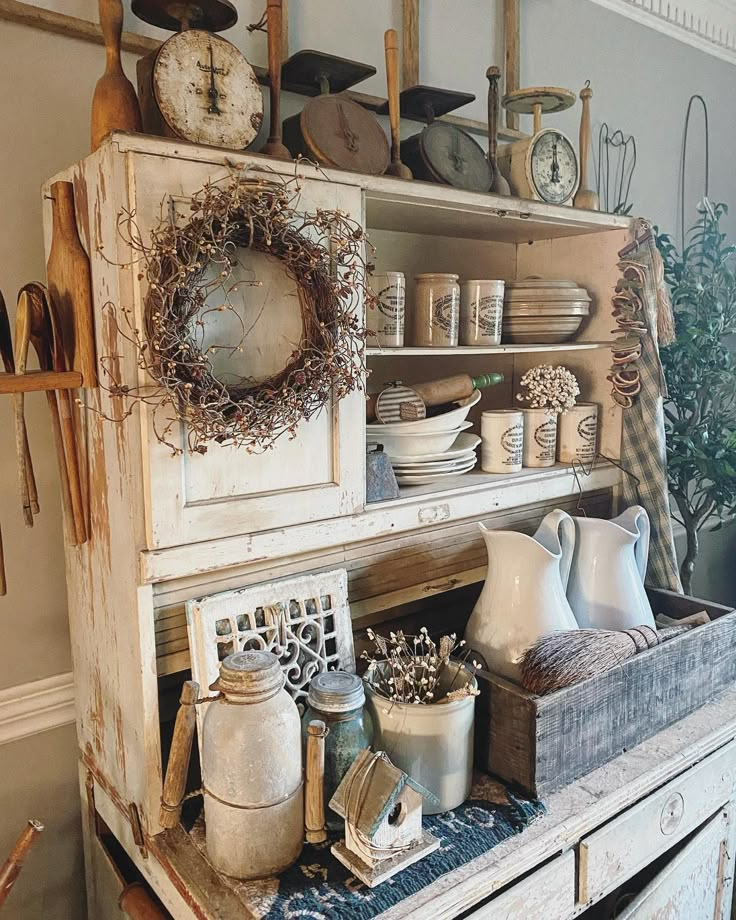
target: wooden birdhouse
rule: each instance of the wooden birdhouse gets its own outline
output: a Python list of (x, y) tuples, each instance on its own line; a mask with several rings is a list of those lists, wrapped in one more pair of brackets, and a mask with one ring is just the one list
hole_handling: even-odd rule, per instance
[(343, 865), (370, 887), (374, 887), (438, 848), (440, 844), (438, 839), (422, 828), (422, 800), (435, 798), (428, 791), (391, 763), (384, 752), (374, 753), (367, 749), (360, 753), (346, 774), (329, 803), (331, 808), (345, 820), (345, 838), (332, 846), (332, 852)]

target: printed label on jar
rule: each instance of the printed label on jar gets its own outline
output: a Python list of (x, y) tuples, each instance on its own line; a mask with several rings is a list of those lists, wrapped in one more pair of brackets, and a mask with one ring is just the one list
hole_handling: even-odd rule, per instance
[(595, 446), (597, 431), (597, 414), (592, 414), (582, 418), (577, 425), (577, 431), (582, 443), (578, 445), (576, 452), (581, 459), (591, 459), (595, 452)]
[(473, 323), (483, 335), (494, 337), (500, 335), (501, 331), (503, 298), (497, 295), (488, 295), (472, 302), (472, 315)]
[(405, 297), (403, 289), (390, 285), (378, 292), (379, 302), (377, 307), (383, 318), (379, 321), (377, 331), (382, 334), (386, 335), (403, 334), (405, 307)]
[(448, 293), (437, 298), (433, 301), (432, 310), (432, 319), (433, 325), (439, 326), (451, 339), (457, 335), (458, 317), (458, 301), (457, 294), (453, 293)]
[(523, 423), (517, 423), (502, 433), (500, 440), (502, 448), (507, 452), (509, 456), (501, 461), (504, 465), (513, 466), (518, 466), (522, 461), (523, 433)]
[(557, 423), (555, 418), (551, 418), (535, 428), (534, 433), (534, 440), (540, 449), (537, 453), (538, 460), (547, 460), (554, 459), (556, 450), (557, 430)]

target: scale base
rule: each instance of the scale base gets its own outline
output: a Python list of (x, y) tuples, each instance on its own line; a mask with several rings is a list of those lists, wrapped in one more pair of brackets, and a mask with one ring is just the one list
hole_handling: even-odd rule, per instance
[(321, 95), (321, 81), (327, 81), (330, 93), (339, 93), (376, 74), (376, 68), (362, 63), (312, 50), (305, 50), (295, 53), (282, 64), (282, 90), (309, 96)]
[[(404, 90), (400, 94), (400, 116), (410, 119), (421, 121), (430, 121), (434, 118), (439, 117), (459, 108), (475, 100), (476, 96), (472, 94), (437, 88), (424, 85), (417, 85)], [(380, 114), (388, 114), (388, 102), (385, 102), (375, 110)]]

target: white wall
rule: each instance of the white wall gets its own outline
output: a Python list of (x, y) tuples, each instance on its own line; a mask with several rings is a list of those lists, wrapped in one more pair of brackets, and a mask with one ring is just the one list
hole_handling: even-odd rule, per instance
[[(736, 203), (736, 177), (732, 165), (736, 139), (736, 121), (731, 117), (736, 68), (614, 14), (586, 0), (523, 0), (522, 77), (526, 83), (561, 85), (577, 90), (590, 78), (595, 92), (593, 103), (594, 135), (602, 119), (637, 136), (640, 159), (631, 193), (637, 210), (670, 230), (675, 230), (678, 165), (685, 108), (690, 93), (702, 92), (710, 104), (711, 120), (712, 197)], [(39, 193), (41, 182), (88, 152), (89, 101), (105, 62), (100, 47), (0, 21), (0, 53), (6, 85), (0, 101), (0, 285), (12, 312), (16, 291), (26, 281), (45, 278)], [(34, 394), (27, 399), (30, 440), (43, 510), (32, 531), (24, 528), (20, 512), (9, 400), (0, 402), (0, 509), (10, 589), (0, 604), (0, 690), (70, 670), (57, 476), (44, 399)], [(33, 815), (45, 821), (50, 830), (33, 865), (20, 878), (8, 916), (16, 920), (80, 920), (81, 887), (73, 732), (68, 727), (0, 747), (0, 856), (9, 849), (20, 822)], [(460, 114), (485, 118), (486, 66), (502, 62), (498, 0), (422, 0), (420, 81), (476, 93), (479, 99)], [(315, 48), (375, 64), (379, 73), (360, 88), (384, 94), (383, 30), (401, 25), (399, 0), (291, 0), (291, 49)], [(254, 63), (265, 63), (265, 36), (246, 34), (245, 23), (258, 19), (264, 0), (238, 0), (241, 23), (226, 36), (241, 46)], [(45, 6), (91, 19), (96, 18), (96, 0), (44, 0)], [(554, 122), (577, 139), (578, 113), (560, 115)], [(127, 15), (126, 28), (161, 35)], [(133, 78), (135, 59), (126, 54), (125, 67)]]

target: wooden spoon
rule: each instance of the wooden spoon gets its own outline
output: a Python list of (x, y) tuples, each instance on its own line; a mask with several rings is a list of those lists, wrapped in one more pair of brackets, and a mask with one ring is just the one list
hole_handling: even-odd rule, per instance
[[(70, 499), (77, 544), (84, 544), (87, 539), (83, 494), (81, 482), (75, 426), (75, 408), (71, 390), (58, 390), (63, 437), (66, 448), (66, 465), (70, 490)], [(67, 370), (60, 320), (50, 292), (46, 292), (45, 304), (47, 315), (47, 340), (50, 351), (52, 370), (62, 372)]]
[(390, 29), (385, 32), (384, 40), (387, 81), (387, 90), (391, 136), (391, 161), (385, 172), (390, 175), (409, 180), (413, 179), (413, 175), (409, 167), (402, 163), (400, 157), (400, 112), (398, 66), (398, 38), (395, 30)]
[[(53, 369), (52, 364), (51, 345), (52, 333), (45, 285), (36, 282), (25, 285), (22, 290), (28, 293), (30, 300), (30, 342), (36, 352), (40, 369), (49, 371)], [(48, 389), (46, 396), (51, 419), (51, 424), (59, 472), (65, 532), (67, 542), (71, 545), (77, 545), (77, 538), (73, 515), (68, 470), (56, 392)]]
[[(15, 419), (15, 437), (18, 460), (19, 480), (25, 525), (32, 528), (34, 511), (31, 494), (31, 483), (34, 479), (31, 458), (28, 451), (27, 432), (24, 415), (24, 392), (13, 393), (13, 403)], [(14, 353), (16, 374), (21, 375), (25, 374), (30, 335), (30, 298), (27, 293), (21, 292), (18, 299), (15, 326), (15, 344)], [(38, 504), (36, 498), (36, 509)]]

